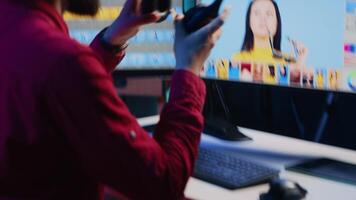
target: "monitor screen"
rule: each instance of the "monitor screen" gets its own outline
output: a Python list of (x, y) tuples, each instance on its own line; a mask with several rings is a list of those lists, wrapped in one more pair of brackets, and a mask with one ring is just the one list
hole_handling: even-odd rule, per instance
[[(174, 36), (173, 23), (173, 19), (171, 15), (164, 22), (146, 26), (134, 37), (129, 41), (129, 45), (125, 57), (119, 65), (118, 70), (150, 70), (173, 69), (175, 65), (175, 60), (172, 48)], [(119, 14), (126, 0), (101, 0), (101, 8), (98, 14), (93, 18), (87, 17), (83, 17), (67, 13), (64, 16), (69, 28), (71, 37), (76, 39), (83, 44), (89, 44), (100, 31), (112, 23)], [(172, 5), (178, 12), (182, 12), (181, 4), (182, 5), (181, 0), (173, 0)]]
[[(280, 86), (316, 89), (349, 92), (356, 92), (356, 0), (312, 0), (274, 0), (225, 0), (222, 7), (229, 6), (231, 11), (222, 31), (222, 35), (212, 52), (204, 67), (203, 76), (209, 79), (239, 81)], [(214, 0), (202, 0), (202, 4), (210, 4)]]

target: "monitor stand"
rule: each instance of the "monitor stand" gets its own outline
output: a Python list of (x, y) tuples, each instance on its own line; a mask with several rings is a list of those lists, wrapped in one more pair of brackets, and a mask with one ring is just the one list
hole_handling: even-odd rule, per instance
[(206, 118), (205, 120), (204, 129), (204, 133), (224, 140), (233, 141), (247, 141), (252, 139), (240, 132), (240, 131), (238, 127), (228, 122), (227, 120), (219, 118), (220, 117), (216, 117), (214, 118)]
[[(230, 119), (229, 109), (225, 102), (223, 94), (216, 80), (206, 80), (207, 96), (204, 111), (205, 122), (204, 127), (204, 133), (224, 140), (233, 141), (248, 141), (252, 139), (240, 132), (236, 124), (233, 124)], [(221, 109), (224, 112), (221, 114)]]

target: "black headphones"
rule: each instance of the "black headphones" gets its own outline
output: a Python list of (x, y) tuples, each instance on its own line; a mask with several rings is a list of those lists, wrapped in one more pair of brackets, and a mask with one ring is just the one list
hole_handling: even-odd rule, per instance
[(172, 4), (171, 0), (142, 0), (141, 7), (141, 13), (143, 14), (147, 14), (157, 11), (161, 12), (162, 14), (161, 18), (156, 22), (159, 23), (163, 21), (169, 16), (172, 5)]
[[(193, 6), (184, 12), (185, 16), (184, 22), (186, 31), (190, 33), (194, 32), (211, 21), (214, 18), (218, 15), (218, 12), (223, 0), (215, 0), (212, 4), (208, 6), (204, 6), (200, 4), (199, 5), (197, 0), (190, 0)], [(141, 5), (141, 14), (148, 14), (157, 11), (161, 12), (162, 14), (161, 18), (156, 22), (158, 23), (162, 22), (169, 16), (171, 12), (172, 2), (171, 0), (142, 0)], [(188, 1), (183, 1), (183, 8)]]

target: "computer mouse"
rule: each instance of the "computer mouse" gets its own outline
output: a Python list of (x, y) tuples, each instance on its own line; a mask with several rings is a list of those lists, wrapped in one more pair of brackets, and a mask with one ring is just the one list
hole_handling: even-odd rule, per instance
[(293, 181), (278, 178), (273, 180), (272, 180), (269, 185), (270, 185), (270, 190), (266, 193), (260, 195), (260, 200), (304, 200), (307, 194), (307, 190), (305, 189), (297, 183)]

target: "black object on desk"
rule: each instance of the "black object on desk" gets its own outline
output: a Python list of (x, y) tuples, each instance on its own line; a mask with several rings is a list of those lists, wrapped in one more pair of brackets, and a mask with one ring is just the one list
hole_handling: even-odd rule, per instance
[(266, 193), (260, 195), (260, 200), (301, 200), (305, 198), (307, 194), (307, 190), (305, 189), (297, 183), (292, 181), (277, 178), (277, 179), (272, 180), (270, 183), (270, 190)]
[(315, 159), (309, 160), (287, 168), (287, 170), (303, 173), (314, 176), (340, 182), (356, 185), (356, 165), (339, 161), (329, 159), (325, 158), (321, 158), (319, 159)]
[(199, 149), (198, 158), (195, 164), (195, 168), (193, 176), (197, 178), (220, 186), (229, 189), (236, 189), (268, 182), (275, 178), (279, 176), (279, 171), (268, 166), (263, 165), (247, 159), (238, 157), (233, 155), (224, 153), (218, 150), (211, 147), (202, 147), (202, 145)]
[(252, 139), (249, 137), (240, 132), (240, 131), (236, 124), (232, 123), (230, 115), (230, 109), (226, 102), (222, 91), (217, 81), (213, 80), (205, 80), (207, 94), (204, 109), (204, 116), (205, 120), (203, 133), (225, 140), (232, 141), (248, 141)]

